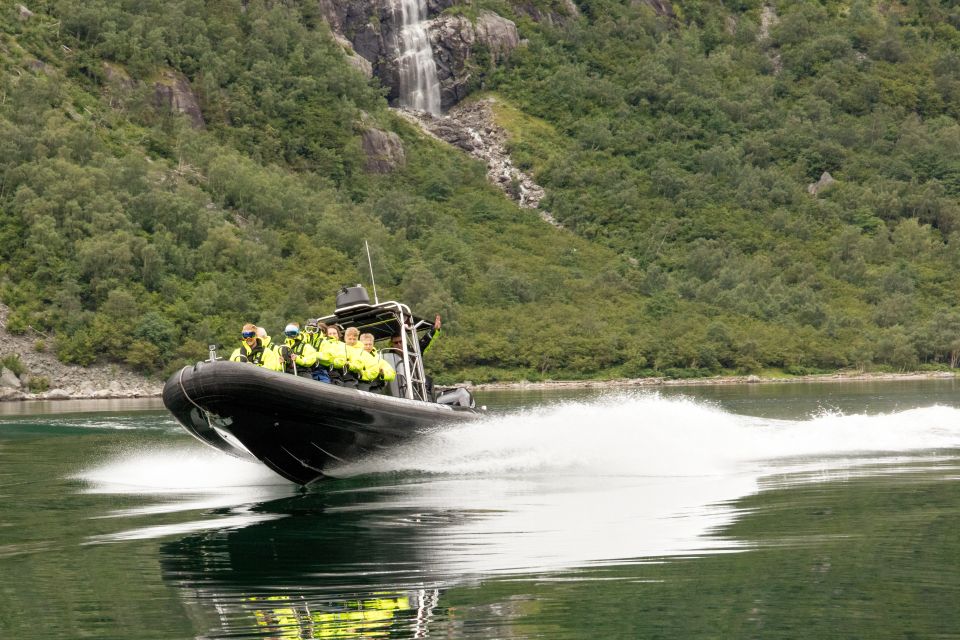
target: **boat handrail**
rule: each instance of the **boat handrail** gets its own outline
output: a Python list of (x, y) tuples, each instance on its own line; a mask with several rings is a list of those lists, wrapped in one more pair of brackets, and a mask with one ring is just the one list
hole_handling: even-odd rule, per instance
[(362, 312), (382, 311), (394, 314), (394, 320), (402, 338), (401, 347), (399, 351), (406, 374), (406, 383), (402, 392), (402, 397), (425, 401), (432, 401), (427, 390), (426, 379), (417, 331), (426, 321), (415, 316), (407, 305), (395, 300), (390, 300), (376, 304), (362, 303), (337, 309), (334, 314), (319, 318), (319, 321), (329, 323), (349, 323), (353, 320), (364, 315)]

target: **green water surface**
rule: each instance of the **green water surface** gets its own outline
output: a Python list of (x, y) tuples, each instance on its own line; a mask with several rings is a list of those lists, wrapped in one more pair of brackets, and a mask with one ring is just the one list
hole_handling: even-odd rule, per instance
[[(957, 446), (876, 454), (842, 453), (843, 462), (773, 466), (752, 483), (740, 467), (709, 478), (607, 474), (600, 468), (567, 473), (539, 468), (482, 474), (397, 472), (332, 480), (303, 492), (289, 484), (223, 468), (217, 456), (182, 432), (164, 412), (148, 405), (124, 410), (23, 413), (0, 418), (0, 638), (960, 638), (960, 466)], [(960, 419), (955, 381), (683, 388), (662, 391), (665, 402), (682, 395), (729, 415), (760, 419), (758, 429), (828, 413), (863, 414), (887, 431), (910, 427), (912, 408), (942, 407), (919, 415)], [(494, 411), (593, 402), (594, 392), (563, 395), (492, 393), (480, 399)], [(733, 498), (671, 512), (667, 495), (690, 482), (690, 495), (709, 495), (710, 485), (729, 483)], [(690, 519), (716, 523), (692, 534), (672, 524)], [(200, 473), (203, 484), (195, 489), (181, 476)], [(157, 465), (159, 470), (122, 466), (128, 460)], [(891, 425), (880, 415), (909, 412)], [(511, 428), (524, 429), (524, 418), (515, 418)], [(930, 431), (955, 429), (939, 422)], [(89, 478), (106, 476), (106, 488)]]

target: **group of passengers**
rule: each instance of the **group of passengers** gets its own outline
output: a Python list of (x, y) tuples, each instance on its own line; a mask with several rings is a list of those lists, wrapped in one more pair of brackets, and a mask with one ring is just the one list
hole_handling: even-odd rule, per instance
[[(284, 329), (285, 340), (280, 344), (274, 344), (263, 328), (250, 323), (243, 325), (240, 345), (232, 354), (229, 360), (252, 363), (274, 371), (281, 371), (335, 385), (377, 392), (396, 378), (396, 371), (375, 346), (375, 336), (370, 333), (362, 333), (355, 327), (348, 327), (341, 338), (341, 328), (334, 324), (328, 325), (316, 319), (310, 319), (302, 331), (298, 322), (290, 322)], [(439, 332), (441, 319), (438, 314), (432, 327), (420, 340), (421, 353), (425, 352)], [(391, 336), (391, 348), (400, 351), (404, 342), (401, 334)]]

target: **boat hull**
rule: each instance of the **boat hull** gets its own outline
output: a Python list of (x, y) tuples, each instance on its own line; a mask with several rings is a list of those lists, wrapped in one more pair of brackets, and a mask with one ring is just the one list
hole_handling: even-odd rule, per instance
[(280, 475), (298, 484), (305, 485), (324, 477), (331, 466), (356, 460), (404, 441), (426, 428), (477, 418), (476, 412), (468, 409), (383, 395), (316, 382), (311, 379), (271, 371), (249, 364), (226, 361), (205, 361), (184, 368), (170, 377), (163, 391), (163, 403), (186, 430), (205, 443), (227, 454), (250, 460), (258, 460)]

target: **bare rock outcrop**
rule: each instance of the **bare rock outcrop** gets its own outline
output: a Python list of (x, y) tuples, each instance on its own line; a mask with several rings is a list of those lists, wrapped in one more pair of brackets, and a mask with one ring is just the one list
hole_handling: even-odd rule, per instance
[(808, 184), (807, 189), (808, 193), (815, 196), (836, 183), (836, 180), (831, 176), (829, 172), (824, 171), (817, 182), (815, 183)]
[(34, 13), (21, 3), (17, 5), (18, 16), (19, 20), (24, 21), (28, 20), (34, 16)]
[(580, 12), (575, 3), (571, 0), (561, 0), (548, 8), (539, 7), (535, 2), (529, 0), (527, 1), (513, 4), (513, 9), (519, 14), (528, 16), (535, 22), (553, 25), (562, 25), (579, 16)]
[(548, 223), (560, 227), (559, 223), (547, 212), (538, 208), (545, 194), (544, 189), (535, 182), (532, 177), (514, 166), (506, 148), (507, 134), (495, 121), (492, 105), (496, 101), (492, 98), (455, 105), (446, 116), (434, 117), (428, 114), (403, 112), (405, 116), (414, 121), (431, 135), (461, 149), (472, 156), (485, 162), (488, 180), (524, 208), (539, 210), (540, 217)]
[(672, 4), (669, 0), (633, 0), (632, 5), (647, 5), (658, 15), (663, 17), (676, 18), (676, 14)]
[(373, 67), (371, 62), (364, 57), (356, 53), (351, 42), (347, 38), (340, 34), (334, 32), (333, 35), (336, 42), (340, 45), (344, 52), (348, 63), (368, 78), (373, 78)]
[[(492, 65), (508, 56), (519, 44), (519, 35), (513, 22), (490, 11), (481, 11), (475, 22), (466, 17), (443, 14), (444, 10), (454, 5), (454, 0), (427, 0), (427, 14), (434, 17), (426, 23), (440, 82), (441, 108), (447, 109), (463, 99), (475, 85), (478, 68), (481, 49), (490, 54), (484, 61)], [(347, 53), (347, 60), (363, 72), (377, 78), (388, 89), (387, 98), (392, 105), (398, 105), (400, 97), (399, 59), (400, 53), (402, 16), (399, 2), (388, 0), (319, 0), (322, 12), (335, 37)], [(575, 16), (577, 11), (571, 0), (564, 0), (563, 5)]]
[(492, 66), (508, 57), (511, 52), (519, 46), (520, 40), (516, 25), (511, 21), (490, 11), (482, 11), (475, 22), (464, 16), (456, 15), (442, 15), (430, 22), (429, 31), (440, 84), (441, 106), (446, 109), (461, 101), (471, 90), (478, 49), (482, 47), (489, 53), (489, 64)]
[(137, 85), (136, 81), (132, 79), (125, 69), (119, 65), (104, 61), (103, 63), (104, 77), (109, 85), (118, 89), (129, 91), (135, 89)]
[[(10, 310), (7, 306), (0, 304), (0, 358), (18, 356), (25, 372), (18, 376), (8, 369), (0, 369), (0, 401), (46, 399), (126, 398), (149, 397), (159, 397), (164, 383), (133, 372), (125, 367), (116, 365), (95, 365), (84, 367), (60, 363), (54, 354), (47, 350), (37, 351), (36, 344), (39, 339), (48, 344), (53, 341), (36, 331), (29, 331), (24, 334), (12, 334), (6, 330), (6, 320)], [(30, 379), (46, 378), (49, 390), (36, 393), (31, 392), (29, 388)]]
[(348, 56), (348, 62), (366, 74), (365, 66), (361, 59), (369, 63), (371, 75), (377, 77), (389, 90), (387, 98), (394, 105), (399, 97), (398, 89), (399, 83), (397, 59), (398, 55), (400, 18), (395, 3), (390, 0), (318, 0), (321, 10), (337, 41), (341, 43), (347, 42), (356, 56)]
[(157, 107), (165, 107), (177, 112), (185, 114), (190, 120), (194, 128), (201, 129), (205, 128), (205, 124), (198, 100), (191, 87), (189, 80), (181, 73), (169, 69), (163, 71), (160, 78), (154, 82), (154, 99)]
[[(758, 40), (762, 45), (769, 46), (771, 41), (770, 30), (779, 23), (779, 18), (773, 6), (769, 5), (764, 5), (761, 11), (761, 17)], [(775, 73), (779, 73), (783, 66), (781, 57), (778, 50), (772, 47), (768, 50), (767, 54), (771, 62)]]
[(405, 165), (406, 159), (402, 141), (396, 133), (371, 128), (364, 131), (361, 136), (362, 148), (367, 157), (365, 168), (369, 173), (385, 174)]

